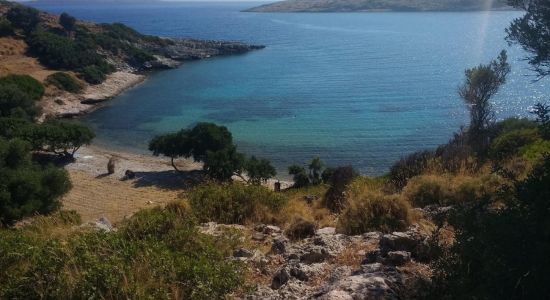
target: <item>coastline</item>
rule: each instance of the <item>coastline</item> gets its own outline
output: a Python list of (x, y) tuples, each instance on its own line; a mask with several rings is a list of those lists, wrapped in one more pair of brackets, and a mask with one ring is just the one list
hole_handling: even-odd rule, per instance
[(117, 71), (107, 76), (106, 80), (102, 83), (97, 85), (88, 85), (83, 92), (79, 94), (74, 94), (66, 92), (61, 92), (57, 91), (46, 95), (41, 101), (43, 112), (42, 120), (48, 117), (61, 118), (70, 118), (80, 116), (93, 111), (99, 108), (106, 102), (126, 91), (144, 82), (149, 76), (128, 71)]

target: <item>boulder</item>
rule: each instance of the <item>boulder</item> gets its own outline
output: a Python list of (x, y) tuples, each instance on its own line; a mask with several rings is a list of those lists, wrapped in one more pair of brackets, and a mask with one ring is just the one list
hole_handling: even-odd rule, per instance
[(317, 235), (334, 235), (336, 233), (336, 229), (333, 227), (327, 227), (319, 229), (316, 232)]
[(238, 248), (240, 249), (235, 250), (233, 254), (234, 257), (239, 257), (248, 258), (253, 256), (255, 254), (249, 250), (242, 248)]
[(252, 239), (256, 241), (264, 241), (266, 239), (266, 235), (262, 233), (258, 232), (254, 232), (252, 235)]
[(391, 251), (387, 253), (386, 263), (396, 266), (400, 266), (406, 264), (406, 263), (411, 261), (411, 254), (410, 252), (402, 251)]
[(278, 289), (285, 284), (290, 280), (290, 275), (286, 267), (283, 267), (276, 272), (273, 277), (272, 280), (271, 288), (274, 289)]
[(330, 253), (323, 247), (317, 247), (313, 246), (305, 250), (303, 254), (300, 257), (300, 261), (307, 264), (318, 263), (322, 262), (331, 257)]
[(391, 234), (386, 234), (381, 237), (380, 242), (380, 248), (383, 254), (386, 254), (391, 251), (407, 251), (411, 252), (417, 245), (420, 241), (415, 240), (412, 236), (407, 233), (403, 232), (395, 232)]
[(286, 238), (281, 236), (282, 237), (280, 237), (273, 239), (271, 250), (272, 253), (277, 254), (284, 254), (286, 251), (287, 245), (289, 242), (290, 241)]

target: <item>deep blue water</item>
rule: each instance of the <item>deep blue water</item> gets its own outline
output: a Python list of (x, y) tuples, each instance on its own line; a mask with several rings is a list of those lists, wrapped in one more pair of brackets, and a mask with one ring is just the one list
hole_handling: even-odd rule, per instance
[(420, 149), (431, 148), (448, 140), (452, 133), (467, 122), (467, 112), (456, 92), (466, 68), (487, 62), (503, 49), (508, 50), (513, 69), (508, 82), (494, 100), (498, 117), (525, 115), (531, 105), (545, 98), (549, 91), (545, 81), (534, 82), (520, 49), (506, 45), (504, 30), (513, 18), (520, 16), (519, 12), (413, 13), (260, 14), (238, 12), (253, 5), (249, 3), (185, 3), (180, 4), (129, 5), (38, 5), (43, 9), (55, 12), (66, 11), (79, 18), (101, 22), (122, 22), (144, 33), (164, 36), (235, 40), (266, 45), (266, 49), (238, 56), (216, 58), (184, 64), (181, 68), (157, 73), (142, 85), (123, 94), (109, 103), (107, 107), (91, 114), (83, 119), (97, 130), (99, 143), (146, 152), (146, 144), (151, 136), (189, 126), (198, 121), (211, 121), (229, 126), (242, 151), (271, 159), (281, 170), (290, 164), (304, 162), (317, 155), (332, 165), (352, 164), (366, 174), (382, 174), (399, 157)]

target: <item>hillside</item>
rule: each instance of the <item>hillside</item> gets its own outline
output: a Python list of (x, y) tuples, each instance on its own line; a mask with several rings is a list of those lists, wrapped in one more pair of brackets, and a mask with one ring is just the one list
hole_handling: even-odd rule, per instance
[[(142, 81), (147, 71), (177, 67), (185, 61), (207, 58), (222, 55), (238, 54), (264, 47), (247, 45), (241, 43), (209, 40), (183, 39), (170, 39), (144, 35), (123, 24), (102, 24), (80, 21), (66, 14), (59, 16), (50, 14), (16, 3), (0, 0), (0, 76), (12, 74), (29, 75), (46, 85), (46, 92), (40, 103), (45, 116), (63, 117), (77, 115), (95, 108), (97, 104), (112, 97), (130, 87)], [(49, 76), (62, 71), (74, 79), (81, 88), (71, 92), (56, 87)]]
[(493, 1), (492, 5), (487, 5), (488, 1), (476, 0), (287, 0), (263, 5), (246, 10), (248, 12), (351, 12), (374, 11), (467, 11), (486, 10), (509, 9), (505, 0), (501, 0)]

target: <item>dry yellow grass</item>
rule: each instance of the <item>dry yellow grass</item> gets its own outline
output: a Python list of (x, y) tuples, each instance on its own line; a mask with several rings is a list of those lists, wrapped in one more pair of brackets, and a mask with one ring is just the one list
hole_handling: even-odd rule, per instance
[(62, 199), (64, 209), (77, 211), (81, 216), (84, 222), (92, 221), (101, 217), (105, 217), (114, 223), (119, 222), (141, 209), (161, 205), (161, 206), (178, 199), (178, 196), (181, 191), (172, 189), (164, 189), (154, 186), (135, 187), (133, 181), (122, 181), (115, 177), (105, 177), (99, 178), (81, 171), (70, 171), (70, 176), (73, 186), (72, 190)]
[(53, 70), (49, 70), (40, 64), (36, 58), (30, 57), (26, 54), (28, 46), (23, 40), (12, 38), (4, 37), (0, 39), (0, 76), (5, 76), (10, 74), (29, 75), (42, 82), (46, 79), (46, 77), (54, 72)]

